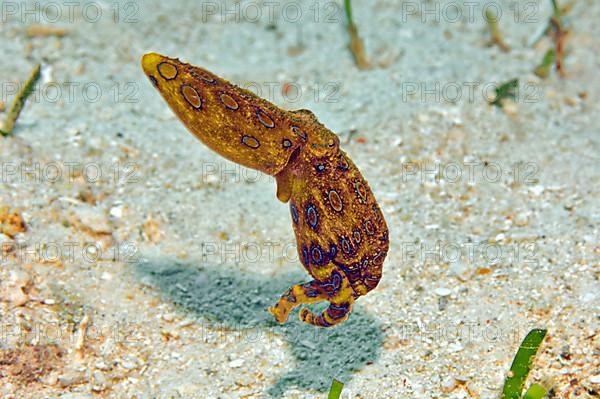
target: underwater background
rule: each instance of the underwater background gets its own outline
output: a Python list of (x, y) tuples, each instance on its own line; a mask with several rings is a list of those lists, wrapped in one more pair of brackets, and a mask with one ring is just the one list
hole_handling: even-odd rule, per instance
[[(599, 40), (600, 2), (560, 0), (558, 18), (551, 1), (352, 1), (353, 30), (343, 1), (58, 1), (2, 1), (0, 13), (0, 121), (12, 119), (12, 105), (34, 67), (41, 63), (41, 74), (11, 132), (0, 138), (0, 239), (2, 262), (0, 269), (0, 391), (5, 398), (326, 398), (333, 378), (345, 383), (341, 398), (497, 398), (520, 340), (534, 327), (549, 330), (529, 379), (545, 385), (556, 398), (594, 398), (599, 393), (600, 225)], [(300, 323), (297, 309), (283, 326), (266, 311), (289, 286), (309, 280), (297, 254), (289, 207), (275, 198), (275, 178), (226, 161), (188, 133), (143, 73), (139, 60), (147, 52), (158, 52), (206, 69), (287, 110), (309, 109), (340, 138), (341, 145), (368, 181), (388, 224), (390, 246), (379, 287), (358, 300), (347, 322), (328, 330)]]

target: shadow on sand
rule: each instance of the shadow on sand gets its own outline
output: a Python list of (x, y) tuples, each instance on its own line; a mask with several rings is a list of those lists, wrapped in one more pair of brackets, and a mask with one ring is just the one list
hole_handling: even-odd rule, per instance
[[(165, 298), (211, 323), (227, 328), (245, 330), (254, 328), (267, 330), (279, 335), (289, 344), (296, 367), (282, 376), (267, 392), (272, 397), (278, 397), (291, 388), (322, 391), (328, 391), (333, 377), (344, 382), (349, 381), (353, 372), (376, 360), (383, 342), (383, 333), (376, 320), (361, 310), (360, 305), (356, 305), (348, 320), (334, 329), (322, 329), (306, 325), (298, 320), (298, 309), (294, 311), (285, 325), (281, 326), (275, 322), (267, 310), (291, 285), (308, 280), (308, 275), (300, 272), (273, 279), (266, 279), (262, 276), (237, 271), (232, 268), (197, 266), (167, 258), (158, 260), (142, 261), (135, 267), (139, 277), (158, 289)], [(321, 311), (327, 304), (310, 307), (314, 311)], [(246, 333), (250, 338), (253, 333)]]

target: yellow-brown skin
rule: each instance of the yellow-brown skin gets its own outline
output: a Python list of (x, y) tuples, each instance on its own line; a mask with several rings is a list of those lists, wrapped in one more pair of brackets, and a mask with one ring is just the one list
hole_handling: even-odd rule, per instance
[(310, 282), (293, 286), (269, 310), (278, 322), (284, 323), (295, 306), (327, 300), (331, 305), (321, 314), (315, 317), (306, 307), (300, 311), (300, 320), (318, 326), (327, 327), (339, 324), (347, 318), (355, 300), (376, 287), (381, 277), (383, 262), (389, 247), (387, 227), (381, 211), (368, 185), (354, 164), (339, 147), (339, 138), (321, 124), (309, 110), (285, 111), (203, 69), (154, 53), (148, 53), (142, 59), (142, 68), (174, 112), (191, 132), (211, 149), (232, 161), (274, 176), (277, 183), (277, 197), (283, 202), (289, 202), (300, 258), (305, 268), (314, 279)]

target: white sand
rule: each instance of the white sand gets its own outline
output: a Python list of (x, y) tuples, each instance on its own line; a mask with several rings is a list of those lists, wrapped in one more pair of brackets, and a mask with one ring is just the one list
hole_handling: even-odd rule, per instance
[[(40, 8), (37, 23), (69, 29), (66, 37), (26, 37), (37, 16), (22, 17), (4, 2), (0, 34), (2, 99), (11, 100), (10, 83), (23, 81), (36, 61), (44, 62), (43, 91), (26, 105), (13, 137), (1, 139), (2, 179), (0, 204), (20, 208), (29, 230), (13, 239), (0, 236), (18, 256), (4, 255), (1, 270), (2, 348), (9, 351), (22, 344), (57, 342), (65, 352), (59, 361), (42, 361), (51, 371), (36, 372), (27, 394), (9, 365), (2, 365), (4, 397), (211, 398), (324, 397), (333, 377), (346, 383), (343, 398), (497, 398), (518, 344), (532, 325), (549, 329), (531, 381), (552, 378), (557, 398), (597, 397), (599, 389), (599, 195), (598, 68), (600, 3), (580, 0), (567, 15), (573, 29), (568, 43), (565, 80), (554, 71), (543, 81), (532, 73), (551, 43), (547, 37), (533, 48), (526, 43), (544, 26), (551, 12), (548, 1), (512, 3), (504, 0), (499, 27), (512, 50), (509, 54), (487, 45), (488, 36), (482, 14), (485, 3), (473, 5), (473, 21), (464, 7), (462, 21), (452, 22), (454, 10), (441, 3), (438, 24), (434, 14), (412, 15), (413, 6), (434, 8), (434, 4), (389, 1), (355, 2), (354, 16), (375, 69), (360, 72), (349, 53), (340, 2), (318, 4), (319, 16), (305, 3), (302, 21), (293, 23), (294, 6), (275, 5), (272, 25), (264, 2), (244, 4), (241, 19), (264, 13), (258, 22), (222, 20), (223, 3), (149, 1), (118, 4), (120, 21), (115, 23), (112, 2), (92, 3), (84, 16), (79, 5), (70, 23), (67, 6), (59, 2), (64, 18), (56, 23)], [(285, 327), (275, 325), (266, 309), (292, 284), (309, 280), (295, 256), (288, 206), (276, 201), (273, 180), (228, 163), (189, 135), (143, 75), (138, 58), (152, 50), (199, 65), (241, 85), (261, 86), (263, 96), (288, 109), (309, 108), (345, 142), (351, 129), (357, 133), (343, 146), (369, 181), (390, 226), (390, 249), (379, 288), (360, 300), (347, 323), (331, 331), (316, 330), (300, 324), (295, 312)], [(518, 100), (503, 110), (486, 103), (481, 87), (517, 77), (521, 80)], [(293, 81), (303, 89), (299, 102), (285, 101), (281, 87)], [(77, 339), (84, 316), (95, 329), (82, 341)], [(81, 250), (90, 241), (100, 248), (100, 259)], [(437, 161), (441, 175), (437, 182), (424, 168), (433, 169)], [(458, 86), (463, 96), (454, 103), (448, 101)], [(100, 21), (91, 23), (98, 5), (103, 6)], [(300, 36), (304, 50), (290, 56)], [(52, 101), (56, 83), (62, 88), (59, 101)], [(103, 90), (99, 101), (91, 102), (97, 86)], [(270, 83), (277, 84), (274, 99), (267, 94)], [(476, 86), (472, 102), (467, 88)], [(61, 179), (53, 181), (58, 164)], [(94, 178), (99, 164), (103, 178)]]

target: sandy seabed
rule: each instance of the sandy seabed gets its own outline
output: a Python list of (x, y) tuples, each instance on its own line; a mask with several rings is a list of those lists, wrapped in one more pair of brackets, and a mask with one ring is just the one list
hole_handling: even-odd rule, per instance
[[(322, 398), (335, 377), (345, 384), (342, 398), (497, 398), (518, 344), (532, 327), (549, 329), (529, 381), (551, 386), (554, 398), (593, 398), (599, 395), (600, 216), (599, 73), (600, 2), (575, 1), (565, 17), (570, 27), (562, 79), (553, 69), (545, 80), (532, 73), (552, 43), (547, 35), (532, 45), (551, 15), (550, 1), (461, 3), (392, 1), (354, 2), (354, 17), (373, 68), (359, 71), (350, 53), (341, 2), (214, 2), (149, 0), (136, 2), (3, 2), (0, 29), (1, 118), (5, 117), (16, 88), (37, 62), (42, 62), (42, 78), (20, 117), (13, 135), (0, 140), (2, 229), (0, 391), (5, 398)], [(286, 109), (310, 108), (327, 127), (340, 135), (342, 146), (362, 171), (381, 206), (390, 229), (390, 248), (379, 287), (358, 301), (347, 323), (326, 331), (301, 324), (295, 311), (286, 325), (276, 325), (267, 310), (290, 285), (309, 280), (297, 257), (288, 206), (276, 201), (274, 179), (226, 161), (189, 135), (142, 73), (138, 60), (149, 50), (173, 56), (215, 72)], [(503, 10), (497, 25), (511, 51), (490, 44), (484, 14), (488, 7)], [(518, 95), (501, 108), (488, 104), (496, 86), (518, 77)]]

